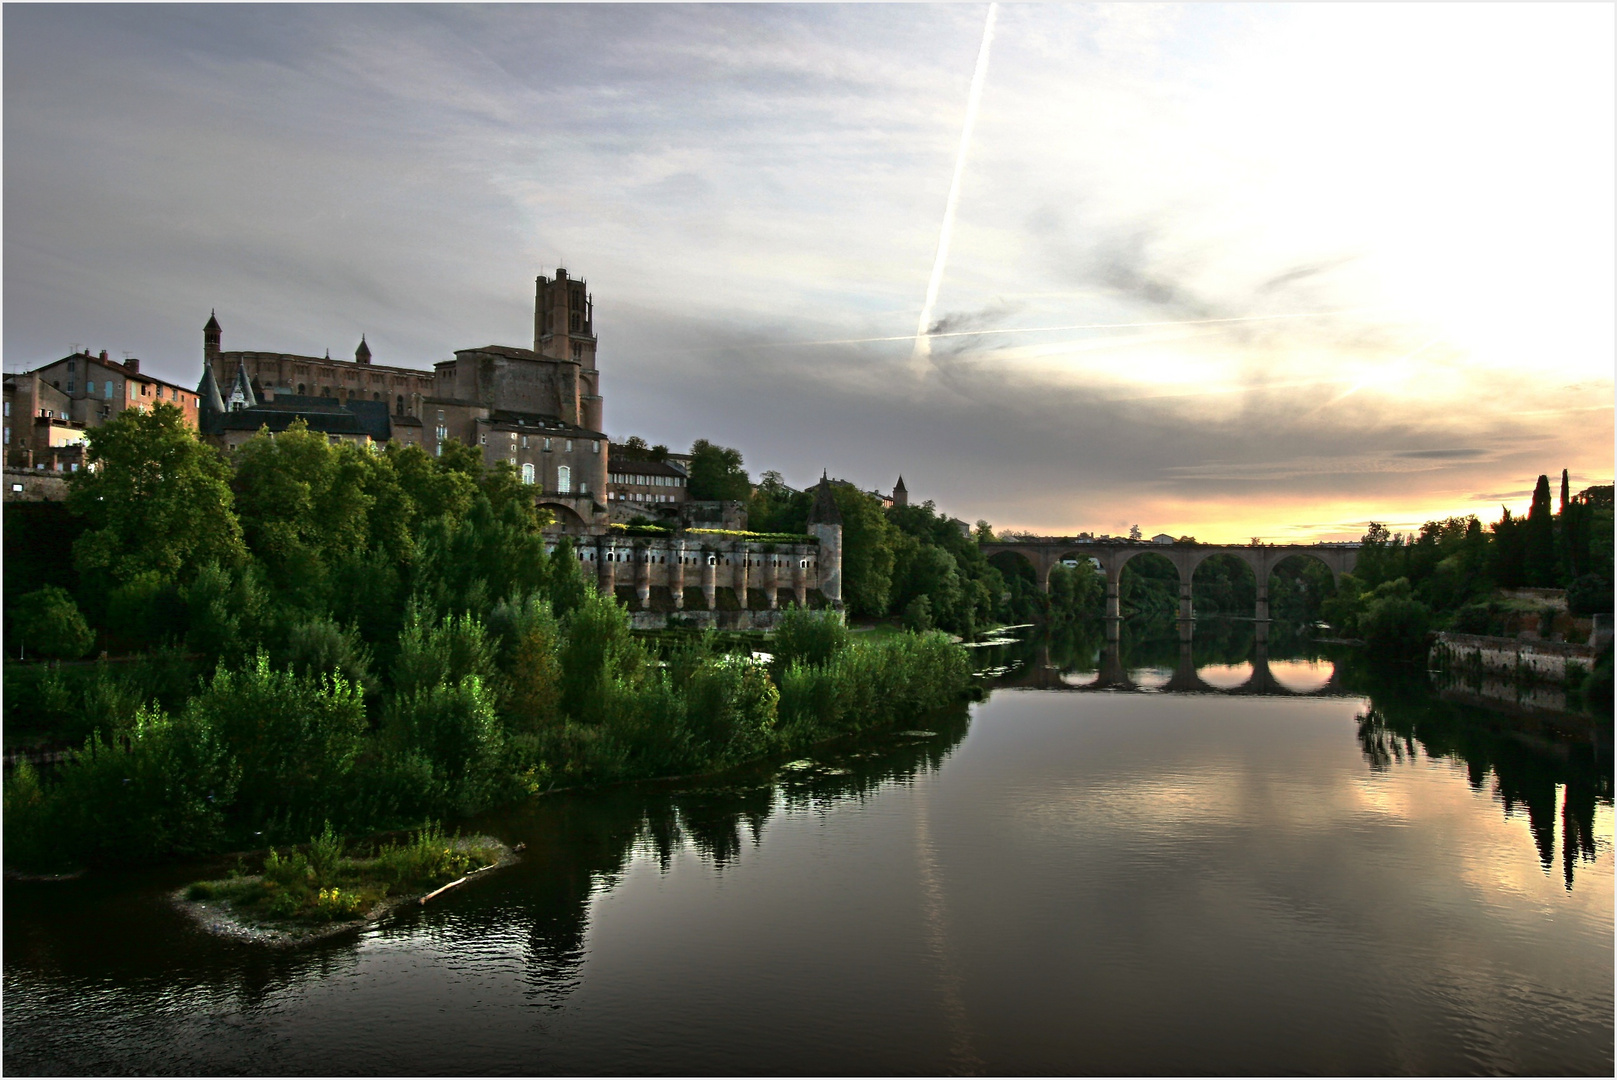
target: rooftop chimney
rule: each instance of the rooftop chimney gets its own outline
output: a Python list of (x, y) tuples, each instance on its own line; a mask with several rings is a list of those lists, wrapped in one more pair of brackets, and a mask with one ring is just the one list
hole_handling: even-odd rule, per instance
[(104, 349), (99, 352), (99, 359), (105, 363), (108, 359), (108, 351)]
[[(123, 365), (130, 373), (139, 374), (140, 370), (140, 360), (137, 358), (129, 358), (123, 361)], [(106, 358), (105, 353), (102, 353), (102, 359)]]

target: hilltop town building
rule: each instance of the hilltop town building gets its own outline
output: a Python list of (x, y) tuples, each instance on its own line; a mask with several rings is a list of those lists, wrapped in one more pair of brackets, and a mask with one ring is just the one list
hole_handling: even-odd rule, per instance
[(140, 360), (110, 361), (105, 350), (94, 356), (85, 349), (26, 373), (6, 375), (4, 385), (4, 446), (6, 467), (57, 472), (69, 472), (81, 464), (85, 430), (100, 426), (127, 409), (142, 410), (160, 402), (175, 406), (192, 429), (198, 426), (198, 397), (194, 391), (140, 372)]
[(614, 505), (637, 505), (661, 508), (677, 507), (689, 501), (688, 478), (686, 471), (667, 461), (627, 460), (613, 462), (608, 477), (608, 503)]

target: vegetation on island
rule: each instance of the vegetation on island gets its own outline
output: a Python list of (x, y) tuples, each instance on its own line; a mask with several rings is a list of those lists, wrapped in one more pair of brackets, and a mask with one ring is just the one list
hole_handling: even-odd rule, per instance
[[(127, 413), (88, 433), (91, 468), (72, 476), (72, 528), (47, 522), (72, 548), (72, 568), (51, 583), (67, 595), (5, 590), (13, 643), (42, 611), (76, 611), (101, 648), (138, 658), (79, 665), (7, 665), (5, 730), (77, 745), (55, 769), (15, 768), (4, 784), (7, 864), (37, 870), (295, 843), (331, 825), (337, 835), (356, 836), (443, 820), (559, 786), (708, 772), (881, 724), (906, 723), (967, 693), (971, 679), (965, 654), (942, 634), (907, 634), (867, 642), (827, 614), (792, 609), (782, 616), (769, 661), (736, 651), (712, 632), (650, 642), (632, 634), (626, 610), (587, 581), (567, 539), (548, 554), (542, 518), (509, 466), (484, 469), (476, 450), (450, 443), (436, 459), (415, 447), (357, 448), (299, 428), (254, 438), (228, 458), (196, 442), (172, 407)], [(84, 651), (69, 631), (58, 656)]]
[(243, 923), (331, 923), (373, 917), (389, 903), (429, 893), (471, 874), (497, 866), (506, 855), (504, 846), (488, 838), (465, 839), (446, 835), (438, 825), (426, 826), (401, 843), (388, 841), (376, 846), (369, 856), (355, 855), (328, 824), (301, 849), (269, 849), (258, 874), (245, 874), (240, 866), (223, 879), (193, 882), (183, 894), (191, 902), (219, 901)]

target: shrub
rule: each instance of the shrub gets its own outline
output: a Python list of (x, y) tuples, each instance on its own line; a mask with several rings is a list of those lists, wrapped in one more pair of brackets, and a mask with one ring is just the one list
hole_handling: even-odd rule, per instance
[(396, 743), (407, 751), (417, 751), (432, 763), (434, 774), (445, 781), (450, 791), (469, 784), (474, 773), (485, 772), (492, 763), (501, 743), (501, 732), (492, 696), (477, 675), (467, 675), (455, 684), (442, 683), (430, 689), (396, 697), (390, 722)]
[(514, 732), (534, 731), (554, 723), (560, 718), (562, 673), (557, 653), (559, 643), (557, 627), (553, 623), (531, 627), (519, 641), (509, 666), (506, 682), (506, 715), (508, 729)]
[(643, 663), (643, 652), (631, 635), (626, 611), (612, 597), (590, 592), (563, 624), (560, 658), (562, 708), (569, 717), (580, 723), (599, 724), (607, 718), (609, 698), (614, 680), (631, 677)]
[(94, 644), (95, 638), (73, 598), (65, 589), (54, 586), (46, 586), (22, 598), (13, 616), (13, 624), (22, 641), (23, 647), (43, 656), (62, 659), (75, 659), (87, 653)]
[(913, 632), (924, 632), (933, 628), (932, 608), (928, 596), (920, 595), (913, 598), (903, 611), (903, 623), (905, 628)]
[(361, 639), (357, 627), (344, 628), (327, 616), (317, 616), (292, 624), (287, 633), (286, 659), (295, 673), (304, 677), (337, 676), (363, 694), (376, 690), (370, 668), (370, 652)]
[(793, 605), (781, 614), (771, 641), (778, 672), (798, 663), (811, 666), (824, 666), (849, 643), (849, 633), (840, 615), (834, 612), (816, 612)]
[(46, 798), (52, 845), (69, 858), (110, 863), (132, 862), (158, 855), (211, 851), (224, 836), (225, 812), (236, 791), (237, 769), (224, 745), (205, 717), (187, 714), (172, 718), (160, 710), (141, 708), (128, 734), (115, 740), (95, 735), (60, 768)]
[(186, 633), (188, 613), (180, 592), (160, 571), (150, 570), (140, 573), (112, 590), (107, 597), (107, 628), (119, 648), (131, 651), (141, 650), (183, 639)]
[(185, 644), (192, 652), (201, 654), (210, 667), (222, 660), (232, 667), (250, 656), (250, 647), (261, 639), (266, 628), (269, 593), (263, 581), (262, 567), (252, 563), (236, 572), (210, 562), (202, 566), (181, 594), (186, 607)]
[(1408, 580), (1400, 578), (1376, 587), (1359, 617), (1359, 630), (1368, 650), (1385, 656), (1409, 659), (1424, 656), (1425, 638), (1431, 624), (1432, 614), (1427, 605), (1413, 598)]
[(1569, 611), (1574, 615), (1584, 616), (1596, 614), (1611, 613), (1613, 609), (1613, 590), (1611, 581), (1594, 574), (1586, 574), (1573, 581), (1567, 590), (1566, 596)]
[(300, 831), (328, 818), (340, 817), (347, 779), (360, 752), (367, 725), (361, 691), (339, 676), (301, 676), (292, 671), (274, 671), (261, 650), (253, 663), (235, 671), (220, 666), (209, 685), (187, 705), (187, 715), (213, 730), (241, 767), (240, 797), (235, 811), (242, 825), (279, 826)]
[(762, 753), (769, 747), (776, 722), (779, 694), (763, 667), (749, 658), (722, 655), (704, 664), (693, 673), (685, 688), (685, 725), (696, 748), (706, 760), (715, 763), (734, 762)]
[(496, 675), (495, 648), (482, 623), (470, 614), (446, 617), (435, 626), (427, 626), (417, 610), (412, 612), (399, 638), (398, 652), (393, 671), (394, 692), (399, 697), (409, 697), (445, 684), (457, 684), (468, 675), (487, 681)]

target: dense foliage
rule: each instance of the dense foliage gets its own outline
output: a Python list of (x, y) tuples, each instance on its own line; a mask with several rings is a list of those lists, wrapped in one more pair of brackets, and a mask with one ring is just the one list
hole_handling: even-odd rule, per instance
[(1529, 516), (1517, 519), (1505, 508), (1500, 520), (1487, 529), (1474, 516), (1427, 522), (1416, 535), (1400, 536), (1375, 523), (1365, 535), (1354, 574), (1342, 576), (1337, 594), (1323, 606), (1324, 617), (1345, 632), (1363, 638), (1372, 650), (1406, 656), (1422, 654), (1418, 642), (1429, 628), (1476, 634), (1513, 635), (1524, 630), (1548, 634), (1559, 632), (1556, 614), (1539, 601), (1501, 594), (1498, 590), (1525, 587), (1566, 588), (1568, 609), (1575, 616), (1612, 610), (1612, 487), (1596, 487), (1572, 496), (1563, 473), (1560, 511), (1552, 512), (1548, 476), (1539, 476)]
[[(421, 824), (556, 785), (708, 771), (885, 721), (903, 720), (958, 699), (970, 683), (964, 654), (939, 634), (860, 641), (832, 615), (792, 610), (782, 620), (775, 666), (726, 651), (715, 635), (686, 634), (662, 649), (633, 635), (626, 610), (587, 581), (567, 540), (547, 554), (541, 519), (507, 468), (484, 469), (471, 449), (451, 445), (436, 459), (413, 447), (371, 452), (298, 429), (250, 440), (228, 460), (193, 441), (170, 409), (128, 413), (90, 433), (93, 470), (75, 474), (73, 504), (91, 521), (75, 548), (80, 601), (53, 585), (13, 614), (43, 652), (84, 653), (91, 633), (112, 649), (139, 644), (144, 655), (132, 662), (7, 670), (7, 731), (20, 716), (79, 746), (48, 776), (20, 766), (5, 785), (7, 862), (36, 867), (124, 861), (296, 841), (330, 826), (340, 835)], [(133, 529), (174, 536), (169, 509), (196, 531), (184, 560), (120, 542)], [(170, 480), (199, 503), (139, 502)], [(197, 521), (196, 504), (219, 520)]]

